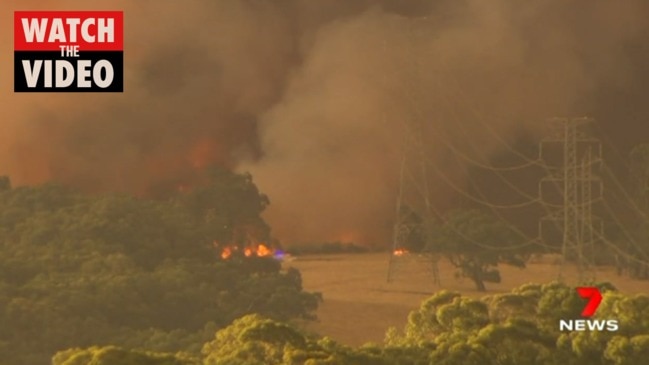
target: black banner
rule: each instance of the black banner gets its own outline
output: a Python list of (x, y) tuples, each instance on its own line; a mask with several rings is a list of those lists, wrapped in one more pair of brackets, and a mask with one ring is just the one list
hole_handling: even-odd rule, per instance
[(123, 92), (123, 51), (80, 51), (77, 57), (63, 57), (60, 51), (14, 51), (14, 92)]

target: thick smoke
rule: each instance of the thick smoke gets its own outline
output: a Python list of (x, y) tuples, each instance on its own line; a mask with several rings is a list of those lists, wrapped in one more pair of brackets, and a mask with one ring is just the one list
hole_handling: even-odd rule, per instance
[[(225, 2), (186, 2), (182, 8), (174, 2), (110, 3), (109, 9), (125, 9), (125, 62), (126, 68), (125, 93), (114, 95), (5, 95), (3, 103), (14, 106), (10, 116), (7, 153), (1, 157), (6, 169), (18, 183), (33, 183), (51, 179), (59, 180), (93, 190), (117, 189), (141, 192), (161, 181), (183, 179), (192, 169), (215, 163), (234, 168), (238, 157), (258, 155), (256, 128), (256, 117), (278, 100), (285, 79), (295, 60), (292, 23), (281, 10), (267, 3)], [(64, 8), (86, 8), (83, 2), (69, 2)], [(4, 46), (7, 55), (11, 51)]]
[[(273, 198), (270, 215), (279, 236), (297, 240), (307, 238), (348, 238), (384, 243), (389, 235), (389, 222), (393, 218), (402, 132), (407, 121), (417, 121), (423, 125), (426, 157), (450, 180), (460, 185), (466, 177), (455, 159), (445, 158), (453, 147), (475, 159), (487, 162), (492, 154), (504, 148), (501, 139), (512, 141), (520, 130), (542, 130), (547, 117), (588, 113), (595, 108), (592, 98), (600, 88), (613, 84), (626, 85), (636, 70), (631, 69), (622, 45), (638, 39), (647, 29), (641, 5), (625, 3), (624, 7), (595, 5), (583, 7), (555, 2), (534, 5), (530, 3), (469, 1), (460, 9), (441, 6), (424, 16), (405, 17), (377, 9), (371, 9), (355, 17), (337, 21), (320, 29), (302, 67), (293, 74), (281, 102), (264, 115), (260, 124), (263, 158), (249, 166), (264, 190)], [(432, 184), (437, 190), (436, 201), (446, 199), (451, 192), (441, 178)]]
[[(420, 122), (427, 158), (459, 185), (467, 178), (456, 160), (448, 158), (450, 148), (458, 148), (475, 159), (488, 162), (490, 157), (504, 149), (502, 139), (512, 142), (520, 131), (535, 132), (543, 128), (547, 116), (588, 114), (608, 117), (632, 103), (636, 120), (649, 113), (638, 111), (648, 77), (644, 66), (649, 59), (647, 7), (642, 0), (618, 3), (577, 1), (411, 1), (406, 4), (389, 1), (296, 0), (280, 1), (179, 1), (97, 2), (93, 7), (125, 10), (125, 93), (117, 95), (13, 95), (8, 84), (0, 90), (4, 114), (0, 139), (0, 173), (8, 173), (16, 183), (30, 184), (55, 179), (94, 191), (114, 189), (142, 193), (160, 184), (187, 182), (195, 170), (214, 163), (250, 173), (272, 201), (267, 216), (276, 236), (284, 241), (352, 240), (370, 244), (387, 242), (394, 208), (405, 122)], [(6, 31), (0, 39), (1, 53), (11, 55), (11, 31)], [(433, 189), (437, 201), (448, 199), (450, 191), (440, 181)], [(84, 1), (67, 1), (58, 6), (62, 9), (89, 8)], [(3, 62), (0, 80), (11, 80), (11, 65)], [(43, 2), (22, 3), (22, 9), (37, 9)], [(3, 15), (2, 24), (11, 24), (10, 14)]]

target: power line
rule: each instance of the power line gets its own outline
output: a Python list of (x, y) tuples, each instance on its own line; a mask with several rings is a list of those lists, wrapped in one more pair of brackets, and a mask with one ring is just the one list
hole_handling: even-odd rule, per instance
[[(545, 181), (551, 181), (557, 184), (562, 183), (560, 192), (563, 200), (563, 207), (555, 212), (542, 218), (540, 225), (542, 235), (542, 221), (547, 220), (561, 222), (562, 241), (561, 246), (562, 256), (559, 275), (561, 279), (566, 261), (570, 259), (576, 261), (579, 278), (582, 282), (593, 264), (585, 256), (585, 252), (592, 252), (594, 245), (592, 203), (602, 196), (603, 187), (600, 177), (592, 175), (592, 168), (596, 165), (601, 167), (601, 143), (584, 131), (584, 127), (593, 121), (588, 118), (555, 118), (554, 122), (560, 127), (556, 136), (542, 140), (539, 148), (542, 160), (545, 150), (544, 145), (550, 143), (558, 143), (562, 152), (561, 174), (556, 174), (546, 177)], [(598, 185), (597, 193), (597, 199), (593, 199), (592, 184)], [(539, 192), (542, 197), (543, 186), (540, 181)], [(593, 159), (593, 150), (596, 151)], [(603, 229), (601, 223), (599, 228)]]
[[(414, 134), (419, 137), (417, 144), (419, 153), (419, 157), (424, 164), (431, 167), (433, 171), (447, 183), (447, 185), (460, 194), (476, 202), (494, 208), (507, 209), (526, 206), (539, 202), (537, 199), (516, 204), (500, 205), (482, 200), (471, 195), (458, 186), (442, 171), (437, 166), (435, 162), (424, 154), (423, 147), (424, 143), (421, 140), (423, 133), (421, 126), (421, 120), (426, 118), (417, 106), (419, 101), (413, 96), (412, 85), (408, 85), (411, 86), (399, 93), (406, 96), (411, 106), (411, 110), (415, 113), (405, 125), (405, 130), (412, 132), (412, 125), (418, 125)], [(517, 245), (508, 247), (490, 246), (476, 241), (465, 235), (461, 232), (457, 232), (459, 236), (464, 238), (471, 242), (477, 246), (489, 249), (504, 250), (510, 250), (522, 247), (529, 246), (534, 240)], [(434, 213), (439, 219), (443, 219), (443, 215), (432, 204), (428, 203), (427, 208)], [(409, 59), (415, 61), (413, 69), (416, 73), (419, 69), (416, 56)], [(426, 177), (426, 173), (422, 174), (424, 180)], [(425, 166), (423, 171), (429, 171)], [(424, 192), (420, 187), (420, 194)], [(421, 75), (417, 73), (417, 76)]]
[[(509, 250), (533, 244), (556, 250), (555, 246), (546, 245), (542, 238), (542, 221), (551, 221), (564, 236), (561, 243), (562, 259), (560, 276), (567, 258), (575, 259), (582, 280), (594, 262), (593, 257), (586, 257), (593, 252), (594, 242), (604, 242), (608, 248), (613, 244), (605, 238), (603, 231), (603, 221), (593, 213), (593, 205), (602, 201), (610, 214), (634, 247), (646, 255), (641, 246), (623, 226), (615, 213), (603, 198), (603, 184), (600, 176), (593, 174), (593, 167), (608, 173), (627, 201), (645, 220), (649, 221), (644, 211), (640, 209), (611, 171), (603, 163), (601, 142), (580, 130), (578, 125), (592, 122), (587, 118), (556, 119), (563, 124), (562, 135), (553, 141), (561, 146), (564, 160), (560, 166), (550, 166), (544, 158), (543, 147), (552, 140), (548, 138), (539, 144), (539, 155), (535, 160), (522, 153), (504, 138), (485, 119), (474, 103), (470, 101), (454, 74), (445, 73), (450, 79), (449, 85), (438, 85), (449, 111), (457, 122), (459, 118), (447, 90), (454, 90), (453, 94), (464, 100), (463, 105), (469, 109), (475, 119), (494, 140), (499, 142), (509, 152), (521, 159), (523, 163), (511, 166), (496, 166), (480, 161), (456, 146), (445, 132), (438, 141), (450, 151), (454, 159), (493, 173), (512, 190), (527, 200), (513, 204), (501, 204), (490, 201), (474, 181), (469, 180), (474, 193), (461, 186), (441, 168), (435, 159), (427, 156), (422, 138), (424, 132), (420, 125), (429, 118), (418, 106), (422, 100), (413, 95), (413, 86), (409, 83), (402, 94), (406, 96), (414, 114), (404, 122), (407, 133), (414, 133), (417, 137), (417, 173), (410, 168), (403, 168), (408, 160), (412, 164), (412, 158), (403, 160), (400, 175), (400, 189), (397, 201), (397, 217), (401, 214), (404, 194), (403, 188), (404, 178), (411, 180), (412, 185), (424, 202), (426, 221), (434, 215), (443, 221), (444, 217), (430, 200), (430, 194), (427, 177), (430, 170), (458, 195), (490, 209), (503, 221), (509, 223), (501, 214), (499, 210), (523, 208), (537, 204), (547, 212), (539, 224), (539, 237), (519, 245), (504, 248), (482, 244), (471, 239), (461, 232), (455, 233), (480, 247), (497, 250)], [(539, 184), (539, 197), (525, 192), (503, 175), (504, 172), (518, 172), (531, 167), (540, 167), (547, 176)], [(406, 68), (415, 72), (417, 77), (411, 79), (420, 81), (425, 75), (435, 72), (421, 73), (417, 56), (412, 54), (413, 44), (407, 44), (409, 52), (408, 59), (414, 67)], [(544, 183), (551, 183), (563, 200), (560, 205), (544, 199)], [(397, 243), (402, 241), (395, 226), (394, 249), (398, 248)], [(615, 245), (615, 251), (625, 252), (624, 257), (631, 255)], [(589, 148), (580, 150), (580, 144), (592, 144)], [(512, 225), (523, 238), (528, 236)], [(438, 135), (441, 129), (432, 124)], [(461, 128), (463, 123), (457, 123)], [(413, 36), (411, 28), (411, 42)]]

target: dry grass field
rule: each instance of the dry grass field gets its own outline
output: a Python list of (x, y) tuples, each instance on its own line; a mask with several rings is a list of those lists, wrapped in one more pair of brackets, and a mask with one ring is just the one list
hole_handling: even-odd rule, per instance
[[(392, 326), (402, 327), (405, 323), (408, 313), (419, 306), (422, 301), (438, 290), (445, 289), (461, 292), (466, 295), (476, 297), (509, 291), (513, 288), (530, 282), (546, 283), (557, 279), (559, 268), (550, 257), (529, 263), (527, 268), (522, 269), (505, 266), (500, 267), (502, 282), (497, 284), (487, 283), (488, 293), (477, 292), (470, 280), (454, 278), (454, 270), (449, 263), (443, 261), (439, 263), (440, 285), (434, 285), (429, 264), (413, 255), (399, 259), (391, 283), (387, 282), (388, 255), (377, 253), (365, 254), (325, 255), (300, 256), (296, 260), (284, 264), (301, 270), (305, 290), (321, 292), (325, 298), (318, 312), (319, 321), (305, 324), (306, 329), (324, 336), (328, 336), (342, 343), (350, 345), (358, 345), (368, 342), (382, 342), (386, 329)], [(649, 293), (649, 281), (639, 281), (617, 276), (612, 268), (602, 267), (595, 272), (596, 280), (612, 282), (620, 291), (627, 293)], [(572, 267), (567, 267), (563, 273), (567, 283), (576, 283), (576, 270)]]

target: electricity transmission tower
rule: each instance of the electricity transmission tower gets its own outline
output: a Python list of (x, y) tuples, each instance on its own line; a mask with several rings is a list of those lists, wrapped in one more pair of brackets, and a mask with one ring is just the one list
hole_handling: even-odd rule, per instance
[(393, 229), (392, 246), (388, 269), (387, 281), (391, 282), (395, 276), (413, 256), (421, 258), (430, 265), (434, 284), (440, 284), (438, 268), (439, 256), (431, 249), (430, 226), (433, 218), (431, 206), (426, 152), (420, 125), (414, 121), (406, 124), (403, 148), (403, 154), (400, 168), (399, 183), (399, 189), (396, 204), (396, 217)]
[(408, 40), (401, 44), (393, 45), (393, 47), (404, 47), (404, 63), (396, 66), (400, 77), (408, 80), (399, 93), (410, 106), (410, 115), (404, 118), (403, 125), (404, 136), (402, 158), (399, 175), (399, 189), (396, 204), (396, 216), (393, 229), (392, 246), (388, 267), (387, 281), (391, 282), (400, 271), (415, 261), (421, 261), (432, 271), (433, 283), (439, 284), (438, 262), (440, 257), (432, 250), (431, 233), (431, 225), (433, 221), (433, 210), (431, 204), (431, 195), (429, 183), (429, 151), (427, 151), (427, 142), (424, 137), (427, 133), (424, 127), (430, 121), (426, 115), (419, 110), (420, 105), (423, 101), (420, 88), (421, 73), (419, 41), (423, 35), (420, 31), (421, 24), (427, 21), (426, 17), (410, 23), (408, 30), (409, 35)]
[(544, 223), (552, 223), (560, 233), (561, 260), (559, 278), (563, 279), (566, 261), (572, 261), (576, 264), (579, 282), (594, 279), (592, 270), (595, 240), (603, 239), (603, 222), (593, 214), (593, 204), (601, 199), (603, 194), (603, 183), (598, 173), (602, 164), (602, 145), (600, 141), (589, 134), (588, 125), (593, 121), (588, 118), (553, 118), (555, 130), (552, 137), (543, 139), (540, 144), (540, 159), (547, 165), (552, 165), (550, 160), (560, 154), (560, 161), (555, 161), (554, 168), (549, 169), (550, 174), (539, 182), (539, 194), (542, 201), (549, 205), (554, 205), (548, 199), (548, 184), (557, 193), (560, 200), (558, 209), (541, 218), (539, 225), (540, 236), (543, 241)]

